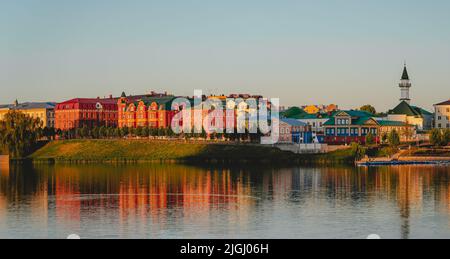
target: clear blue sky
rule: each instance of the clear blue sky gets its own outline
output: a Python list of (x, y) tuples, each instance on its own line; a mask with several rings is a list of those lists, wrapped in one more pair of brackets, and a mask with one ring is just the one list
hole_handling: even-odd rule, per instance
[(60, 101), (74, 97), (94, 97), (120, 93), (139, 94), (153, 90), (170, 92), (182, 95), (192, 95), (195, 88), (202, 89), (208, 93), (255, 93), (281, 98), (282, 104), (291, 105), (318, 103), (336, 103), (345, 108), (354, 108), (370, 102), (382, 111), (397, 105), (400, 93), (397, 85), (401, 75), (403, 62), (407, 61), (413, 82), (412, 95), (413, 103), (431, 109), (433, 104), (450, 98), (450, 1), (444, 0), (423, 1), (407, 0), (323, 0), (306, 1), (296, 0), (141, 0), (1, 0), (0, 6), (0, 103), (10, 103), (17, 98), (21, 101)]

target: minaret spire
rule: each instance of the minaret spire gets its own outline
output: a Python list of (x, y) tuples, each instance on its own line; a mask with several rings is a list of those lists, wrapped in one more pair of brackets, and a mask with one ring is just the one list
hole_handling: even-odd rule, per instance
[(400, 84), (399, 85), (399, 86), (401, 90), (401, 96), (400, 101), (404, 101), (410, 104), (410, 100), (411, 102), (409, 91), (412, 86), (408, 72), (406, 62), (405, 62), (403, 71)]

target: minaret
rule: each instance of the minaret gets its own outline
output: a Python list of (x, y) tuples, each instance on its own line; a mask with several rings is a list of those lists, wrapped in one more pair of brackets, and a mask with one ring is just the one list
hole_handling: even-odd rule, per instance
[(407, 69), (406, 64), (405, 64), (401, 80), (399, 86), (401, 90), (401, 97), (400, 101), (404, 101), (410, 104), (410, 100), (411, 102), (409, 91), (412, 86), (408, 73)]

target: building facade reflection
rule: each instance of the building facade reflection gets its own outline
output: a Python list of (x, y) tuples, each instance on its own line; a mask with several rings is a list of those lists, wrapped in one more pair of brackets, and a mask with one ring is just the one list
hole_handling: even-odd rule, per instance
[[(280, 169), (262, 168), (247, 170), (236, 168), (206, 168), (177, 165), (155, 165), (109, 166), (87, 165), (67, 166), (59, 165), (51, 166), (45, 165), (28, 167), (14, 166), (8, 168), (9, 174), (0, 174), (0, 220), (4, 222), (12, 210), (24, 209), (20, 205), (24, 199), (28, 202), (29, 213), (39, 219), (38, 224), (48, 225), (54, 217), (56, 226), (63, 225), (81, 229), (85, 220), (113, 217), (109, 220), (117, 224), (116, 228), (126, 237), (131, 230), (152, 238), (160, 237), (159, 233), (173, 234), (191, 227), (207, 227), (219, 223), (231, 234), (253, 226), (249, 224), (263, 213), (279, 213), (279, 210), (288, 208), (315, 210), (319, 211), (324, 206), (338, 210), (343, 209), (360, 208), (362, 203), (368, 207), (381, 205), (394, 208), (399, 222), (399, 237), (410, 238), (412, 225), (411, 220), (412, 216), (422, 214), (426, 204), (432, 203), (440, 212), (450, 216), (450, 173), (447, 167), (413, 166), (368, 168), (298, 168)], [(303, 211), (288, 210), (291, 217)]]

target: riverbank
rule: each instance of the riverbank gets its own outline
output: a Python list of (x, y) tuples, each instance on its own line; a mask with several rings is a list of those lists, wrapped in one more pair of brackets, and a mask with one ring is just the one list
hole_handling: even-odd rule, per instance
[(49, 143), (31, 155), (29, 159), (36, 163), (112, 163), (116, 162), (125, 163), (156, 162), (198, 162), (221, 163), (268, 163), (291, 164), (315, 164), (354, 163), (354, 158), (349, 150), (341, 150), (327, 154), (309, 155), (299, 155), (268, 146), (244, 144), (232, 144), (197, 142), (171, 141), (156, 140), (69, 140), (65, 141), (56, 141)]

